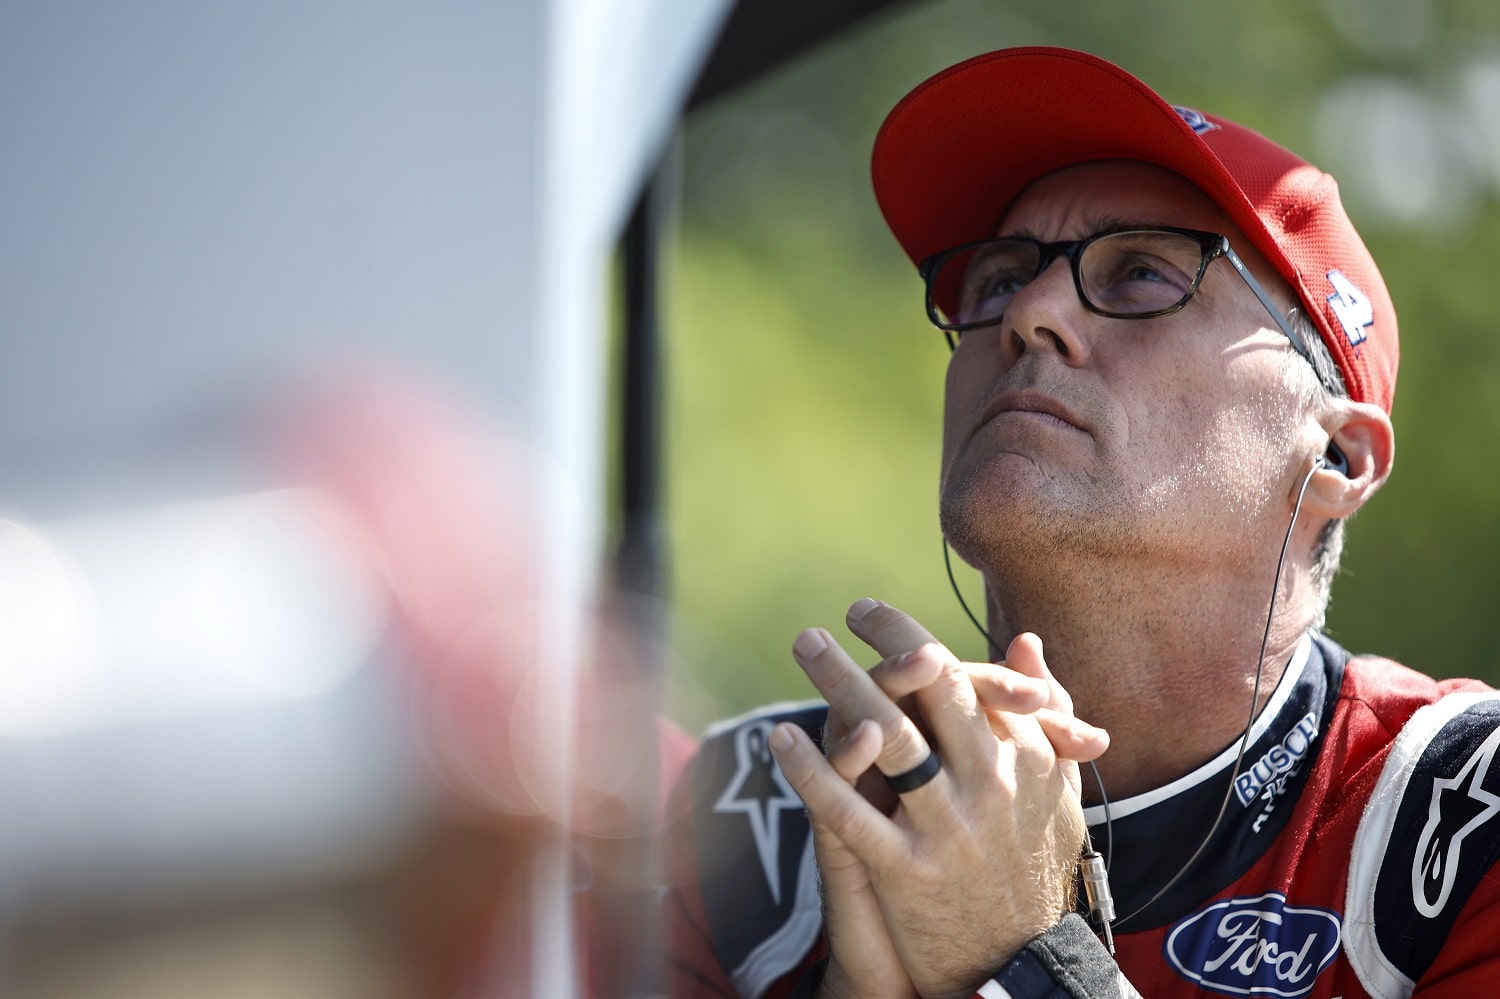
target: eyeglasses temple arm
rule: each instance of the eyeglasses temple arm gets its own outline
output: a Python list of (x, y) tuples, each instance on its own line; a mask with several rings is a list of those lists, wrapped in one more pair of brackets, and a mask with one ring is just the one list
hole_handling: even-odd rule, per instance
[(1225, 256), (1275, 321), (1279, 328), (1289, 340), (1297, 352), (1317, 371), (1317, 366), (1306, 343), (1285, 318), (1277, 305), (1230, 246), (1226, 238), (1220, 246)]

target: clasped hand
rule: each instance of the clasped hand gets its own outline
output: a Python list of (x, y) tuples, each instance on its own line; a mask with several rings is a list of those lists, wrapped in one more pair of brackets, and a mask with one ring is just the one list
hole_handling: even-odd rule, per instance
[[(911, 617), (887, 605), (864, 599), (850, 608), (848, 627), (884, 658), (867, 672), (821, 628), (800, 634), (793, 655), (831, 707), (822, 751), (796, 726), (779, 725), (769, 741), (781, 768), (808, 808), (822, 883), (830, 959), (820, 995), (936, 999), (969, 995), (1019, 950), (1070, 911), (1075, 867), (1084, 838), (1077, 763), (1094, 759), (1108, 747), (1107, 733), (1073, 718), (1071, 700), (1044, 663), (1040, 639), (1027, 633), (1013, 639), (1001, 664), (962, 663)], [(930, 782), (897, 797), (883, 778), (908, 772), (927, 759), (930, 749), (938, 752), (943, 768)]]

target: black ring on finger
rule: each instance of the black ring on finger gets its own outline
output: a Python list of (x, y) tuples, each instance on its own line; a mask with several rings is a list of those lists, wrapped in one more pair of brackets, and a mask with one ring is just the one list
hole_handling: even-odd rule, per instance
[(942, 769), (941, 761), (936, 751), (931, 749), (927, 758), (915, 767), (903, 773), (885, 778), (891, 789), (898, 794), (905, 794), (920, 788), (930, 782)]

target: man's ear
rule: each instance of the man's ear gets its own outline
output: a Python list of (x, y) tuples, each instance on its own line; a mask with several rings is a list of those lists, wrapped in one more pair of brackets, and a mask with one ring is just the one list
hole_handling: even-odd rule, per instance
[(1384, 483), (1390, 474), (1394, 459), (1394, 434), (1389, 415), (1378, 405), (1337, 399), (1331, 401), (1319, 419), (1326, 435), (1326, 444), (1334, 444), (1347, 460), (1347, 473), (1336, 469), (1329, 463), (1314, 473), (1305, 501), (1308, 512), (1330, 519), (1344, 519), (1356, 512)]

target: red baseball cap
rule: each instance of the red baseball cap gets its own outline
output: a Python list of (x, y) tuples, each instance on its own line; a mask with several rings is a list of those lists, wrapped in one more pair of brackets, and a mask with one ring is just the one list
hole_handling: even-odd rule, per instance
[(1170, 105), (1137, 78), (1093, 55), (1059, 48), (1025, 47), (984, 54), (947, 69), (918, 86), (889, 113), (875, 141), (872, 162), (873, 188), (885, 219), (913, 263), (956, 245), (991, 236), (1006, 210), (1027, 186), (1045, 175), (1070, 165), (1101, 160), (1140, 160), (1170, 169), (1200, 188), (1242, 230), (1259, 252), (1294, 288), (1329, 349), (1352, 399), (1391, 408), (1399, 356), (1396, 315), (1382, 276), (1342, 207), (1334, 179), (1259, 133), (1219, 117)]

